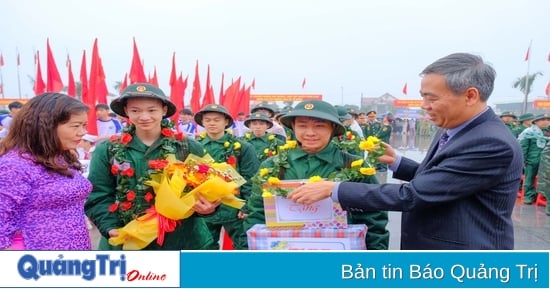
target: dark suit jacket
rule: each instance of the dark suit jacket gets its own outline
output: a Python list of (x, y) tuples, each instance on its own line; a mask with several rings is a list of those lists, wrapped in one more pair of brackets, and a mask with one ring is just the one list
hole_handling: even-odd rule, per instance
[(511, 216), (522, 172), (523, 160), (522, 153), (518, 142), (495, 113), (490, 108), (452, 137), (444, 147), (436, 154), (437, 145), (441, 131), (436, 135), (423, 162), (419, 164), (404, 157), (393, 177), (409, 182), (402, 184), (389, 184), (377, 185), (346, 182), (339, 184), (338, 197), (341, 204), (347, 211), (356, 212), (375, 210), (402, 211), (401, 238), (401, 250), (414, 250), (439, 249), (444, 250), (467, 249), (514, 249), (513, 226)]

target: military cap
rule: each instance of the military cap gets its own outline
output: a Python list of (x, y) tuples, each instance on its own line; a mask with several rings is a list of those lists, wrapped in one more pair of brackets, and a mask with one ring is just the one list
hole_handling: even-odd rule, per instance
[(269, 111), (270, 114), (267, 116), (270, 117), (270, 118), (274, 116), (275, 112), (273, 108), (268, 104), (264, 103), (260, 103), (251, 109), (251, 113), (254, 113), (261, 109), (263, 109)]
[(128, 117), (123, 109), (126, 105), (129, 98), (149, 98), (161, 100), (168, 108), (165, 117), (170, 117), (176, 112), (176, 108), (175, 104), (171, 102), (161, 89), (153, 85), (146, 83), (137, 83), (130, 85), (124, 89), (119, 97), (115, 99), (110, 103), (110, 107), (112, 111), (119, 115), (124, 117)]
[(504, 112), (500, 115), (501, 119), (503, 117), (509, 116), (510, 117), (514, 117), (512, 118), (517, 119), (516, 115), (512, 112), (510, 111), (506, 111)]
[(337, 111), (339, 120), (342, 122), (346, 120), (349, 120), (353, 118), (346, 108), (342, 106), (336, 105), (335, 107)]
[(550, 121), (550, 115), (548, 114), (540, 114), (536, 116), (535, 117), (532, 122), (534, 123), (540, 120), (549, 119)]
[(529, 120), (533, 120), (535, 118), (534, 114), (530, 113), (527, 113), (520, 115), (518, 119), (519, 122), (521, 122)]
[(225, 128), (227, 129), (228, 128), (232, 126), (233, 122), (233, 120), (232, 116), (228, 113), (227, 109), (223, 106), (215, 104), (209, 104), (201, 109), (200, 111), (195, 114), (194, 119), (196, 123), (202, 126), (202, 122), (203, 116), (205, 113), (214, 112), (219, 113), (224, 115), (226, 119), (230, 120), (229, 121)]
[(295, 117), (300, 116), (316, 118), (329, 121), (336, 125), (335, 131), (334, 135), (341, 135), (345, 133), (345, 129), (338, 117), (338, 113), (332, 104), (319, 100), (309, 100), (298, 103), (293, 110), (288, 113), (280, 118), (281, 123), (292, 130), (292, 123)]
[[(360, 113), (353, 108), (349, 108), (351, 109), (347, 110), (347, 114), (348, 113), (351, 115), (356, 116)], [(339, 113), (340, 115), (340, 112)]]
[(260, 120), (268, 123), (268, 129), (272, 127), (273, 127), (273, 123), (271, 119), (265, 114), (260, 112), (256, 112), (249, 115), (249, 116), (245, 121), (244, 123), (246, 127), (249, 127), (250, 122), (254, 120)]
[(368, 116), (372, 114), (376, 115), (377, 114), (375, 110), (371, 110), (367, 112), (366, 115)]

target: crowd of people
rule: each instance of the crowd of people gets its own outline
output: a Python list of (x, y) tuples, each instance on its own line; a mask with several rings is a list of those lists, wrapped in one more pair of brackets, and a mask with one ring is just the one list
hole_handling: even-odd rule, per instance
[[(306, 179), (319, 176), (323, 181), (307, 183), (291, 192), (287, 197), (296, 203), (309, 204), (328, 198), (340, 203), (347, 212), (349, 224), (365, 224), (368, 228), (365, 240), (368, 250), (387, 250), (389, 245), (388, 211), (402, 211), (401, 249), (514, 249), (514, 239), (511, 215), (523, 174), (524, 202), (531, 205), (537, 193), (549, 194), (550, 151), (547, 132), (550, 122), (548, 115), (522, 116), (527, 127), (520, 133), (505, 122), (507, 115), (498, 116), (486, 103), (494, 87), (495, 70), (478, 56), (465, 53), (455, 53), (437, 60), (423, 69), (420, 92), (427, 117), (438, 130), (424, 160), (419, 163), (400, 155), (389, 145), (395, 119), (390, 113), (379, 119), (376, 111), (358, 111), (319, 100), (302, 101), (292, 108), (279, 111), (264, 102), (233, 117), (222, 105), (209, 104), (194, 112), (186, 108), (180, 111), (159, 87), (145, 83), (136, 83), (126, 87), (112, 103), (96, 105), (97, 120), (87, 120), (88, 107), (76, 99), (60, 93), (47, 93), (34, 97), (25, 104), (10, 105), (10, 121), (0, 145), (0, 248), (36, 250), (92, 250), (88, 226), (96, 226), (101, 236), (98, 250), (118, 250), (122, 247), (109, 241), (119, 236), (122, 228), (147, 213), (155, 213), (155, 191), (150, 184), (152, 170), (171, 157), (184, 162), (189, 155), (201, 156), (209, 155), (216, 163), (228, 163), (247, 181), (235, 192), (245, 203), (241, 209), (222, 204), (220, 200), (210, 200), (200, 194), (190, 206), (194, 213), (182, 219), (161, 218), (157, 241), (144, 245), (145, 250), (218, 250), (221, 233), (226, 231), (237, 250), (248, 249), (246, 232), (255, 224), (266, 223), (261, 186), (253, 181), (268, 171), (281, 180)], [(374, 164), (360, 147), (360, 141), (372, 138), (381, 141), (383, 151)], [(346, 179), (329, 177), (358, 164), (362, 173)], [(406, 182), (399, 184), (386, 184), (386, 170), (393, 170), (393, 177)], [(98, 121), (98, 135), (87, 134), (87, 121)], [(179, 121), (174, 123), (169, 118), (179, 114)]]

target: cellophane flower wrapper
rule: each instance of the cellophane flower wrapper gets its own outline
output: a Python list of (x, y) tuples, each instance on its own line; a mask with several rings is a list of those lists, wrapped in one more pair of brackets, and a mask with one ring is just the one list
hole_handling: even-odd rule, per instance
[(143, 249), (156, 239), (158, 244), (162, 245), (165, 233), (173, 231), (178, 221), (190, 217), (194, 212), (193, 207), (198, 199), (199, 194), (206, 198), (210, 203), (219, 200), (224, 204), (239, 209), (244, 206), (245, 201), (237, 197), (238, 187), (246, 182), (233, 167), (225, 163), (215, 163), (211, 156), (200, 157), (193, 155), (189, 155), (185, 162), (178, 161), (173, 155), (168, 157), (169, 164), (159, 173), (153, 174), (150, 181), (144, 183), (152, 187), (156, 195), (154, 207), (149, 208), (145, 214), (133, 220), (123, 227), (118, 229), (119, 235), (108, 240), (111, 245), (123, 245), (123, 250), (136, 250)]

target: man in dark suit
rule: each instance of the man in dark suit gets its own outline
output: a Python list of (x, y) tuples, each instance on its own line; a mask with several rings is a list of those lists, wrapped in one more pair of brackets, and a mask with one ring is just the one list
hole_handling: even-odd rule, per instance
[(446, 250), (473, 249), (514, 249), (513, 225), (511, 216), (516, 197), (522, 171), (523, 159), (519, 144), (492, 109), (486, 105), (493, 88), (496, 72), (478, 56), (464, 53), (455, 53), (442, 58), (423, 69), (420, 93), (423, 99), (422, 107), (431, 121), (440, 129), (430, 147), (424, 160), (420, 163), (397, 155), (390, 146), (386, 144), (386, 153), (378, 160), (389, 165), (394, 177), (409, 182), (402, 184), (385, 184), (381, 185), (346, 182), (341, 183), (327, 182), (310, 183), (300, 187), (290, 194), (289, 198), (297, 202), (307, 204), (329, 197), (338, 202), (349, 212), (358, 212), (376, 210), (402, 211), (401, 238), (401, 249), (415, 250), (436, 249)]

